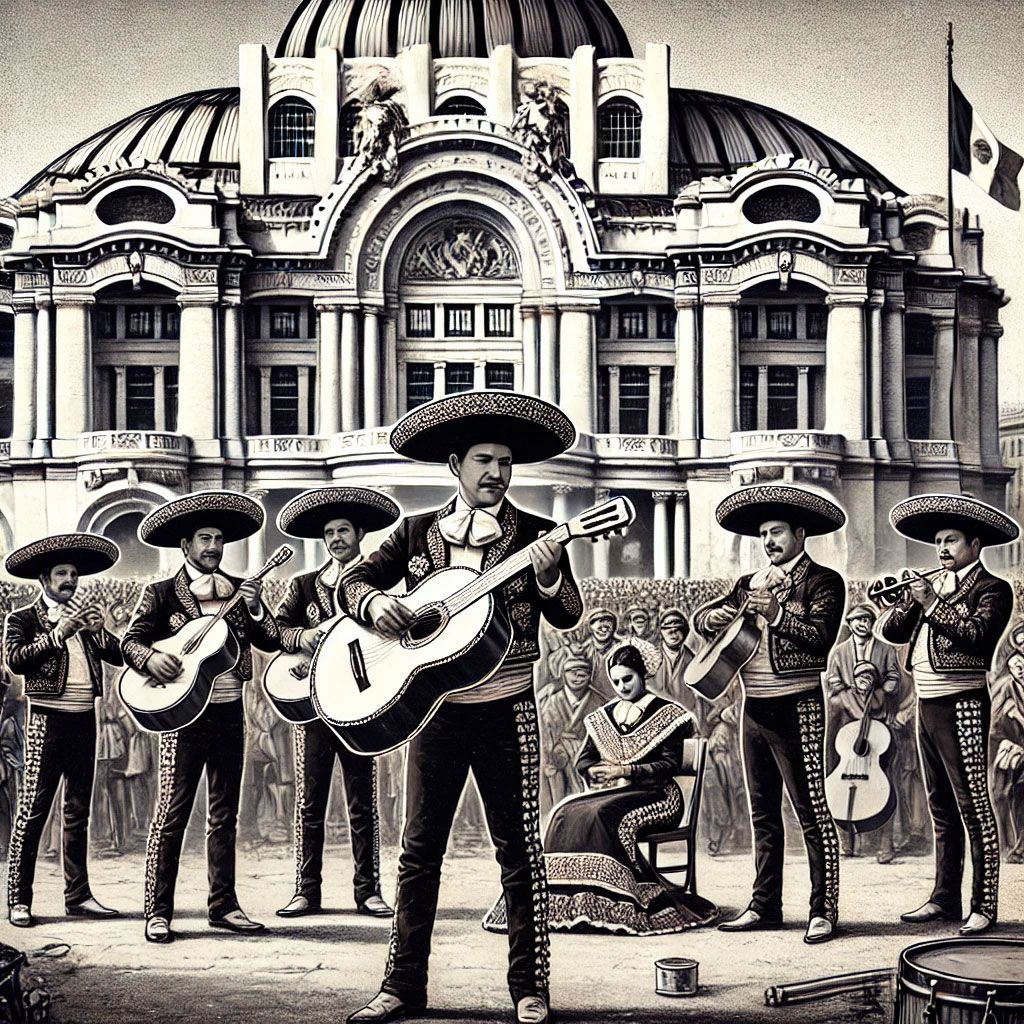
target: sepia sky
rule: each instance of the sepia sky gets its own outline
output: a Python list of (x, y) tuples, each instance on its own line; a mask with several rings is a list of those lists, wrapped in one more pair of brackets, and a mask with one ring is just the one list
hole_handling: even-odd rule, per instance
[[(946, 148), (945, 30), (948, 19), (956, 25), (956, 81), (1000, 140), (1024, 155), (1024, 2), (1005, 0), (609, 0), (639, 56), (646, 42), (670, 42), (673, 51), (673, 85), (727, 93), (772, 106), (811, 124), (852, 148), (907, 192), (946, 193)], [(237, 46), (245, 41), (275, 44), (295, 3), (289, 0), (0, 0), (0, 194), (10, 194), (46, 163), (94, 131), (156, 101), (194, 89), (237, 85)], [(1001, 314), (1006, 329), (1001, 348), (1002, 401), (1024, 401), (1024, 214), (1005, 210), (963, 177), (955, 179), (956, 204), (982, 216), (986, 268), (1015, 300)]]

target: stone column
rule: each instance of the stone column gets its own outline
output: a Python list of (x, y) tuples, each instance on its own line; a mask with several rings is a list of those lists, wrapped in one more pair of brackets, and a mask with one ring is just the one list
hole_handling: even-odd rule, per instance
[(709, 295), (704, 298), (703, 312), (702, 435), (707, 438), (728, 440), (731, 434), (736, 431), (738, 419), (738, 348), (735, 324), (735, 310), (738, 300), (737, 296)]
[(434, 399), (444, 396), (446, 392), (446, 364), (443, 362), (434, 362), (434, 372), (433, 395)]
[(997, 398), (999, 392), (998, 367), (998, 339), (1003, 333), (1003, 327), (995, 322), (987, 321), (982, 324), (982, 331), (979, 341), (980, 411), (980, 441), (982, 462), (986, 465), (999, 465), (1002, 461), (999, 437), (999, 406)]
[(37, 356), (36, 379), (36, 418), (33, 457), (44, 458), (50, 456), (50, 440), (53, 436), (55, 396), (54, 391), (54, 341), (52, 327), (52, 305), (48, 299), (40, 298), (37, 302), (36, 331), (36, 350)]
[[(606, 580), (610, 575), (610, 539), (605, 537), (599, 539), (592, 544), (593, 560), (593, 572), (595, 577)], [(594, 492), (594, 499), (595, 505), (608, 501), (610, 497), (610, 491), (603, 488), (596, 488)]]
[(903, 292), (887, 291), (882, 312), (882, 433), (889, 443), (906, 441), (905, 392), (905, 345), (904, 322), (905, 297)]
[(951, 418), (952, 390), (954, 375), (954, 339), (955, 319), (952, 312), (933, 316), (935, 344), (935, 363), (932, 377), (931, 400), (931, 438), (945, 440), (952, 439), (953, 433)]
[(768, 430), (768, 365), (758, 365), (758, 375), (756, 417), (756, 429), (762, 431)]
[(164, 375), (165, 367), (161, 365), (153, 367), (154, 375), (154, 422), (156, 431), (170, 431), (167, 421), (165, 379)]
[(980, 426), (980, 405), (983, 400), (980, 388), (980, 346), (979, 337), (981, 326), (979, 321), (961, 316), (960, 320), (955, 372), (954, 393), (954, 419), (953, 428), (954, 438), (958, 443), (961, 463), (977, 466), (981, 461)]
[(537, 342), (538, 338), (538, 317), (536, 309), (528, 307), (521, 307), (522, 325), (522, 371), (523, 375), (522, 390), (526, 394), (539, 395)]
[(572, 421), (580, 433), (594, 434), (595, 425), (595, 395), (596, 359), (593, 312), (589, 308), (568, 307), (561, 310), (559, 328), (559, 380), (557, 389), (559, 405)]
[(223, 431), (225, 439), (236, 442), (244, 436), (243, 407), (244, 383), (244, 345), (242, 331), (242, 309), (240, 301), (228, 299), (222, 302), (223, 328), (223, 361), (222, 380), (224, 415)]
[[(56, 306), (56, 336), (59, 340), (60, 355), (56, 363), (55, 393), (61, 397), (56, 404), (55, 436), (69, 438), (81, 433), (90, 431), (92, 426), (92, 396), (93, 392), (90, 314), (91, 297), (77, 297), (59, 300)], [(184, 343), (186, 320), (182, 315), (182, 338)], [(214, 380), (215, 367), (210, 368), (210, 383)]]
[(673, 492), (665, 491), (652, 491), (652, 497), (654, 504), (653, 527), (653, 575), (655, 579), (667, 579), (670, 575), (670, 566), (671, 552), (669, 532), (668, 510), (667, 503)]
[(368, 428), (381, 425), (379, 329), (379, 310), (370, 308), (364, 311), (363, 330), (363, 426)]
[(550, 307), (540, 308), (539, 355), (540, 377), (540, 397), (551, 402), (558, 402), (558, 383), (557, 379), (558, 369), (557, 352), (558, 314), (556, 309)]
[(478, 359), (474, 361), (473, 382), (473, 389), (478, 390), (486, 388), (486, 362), (482, 359)]
[(343, 432), (355, 431), (358, 427), (360, 416), (359, 360), (358, 351), (360, 306), (345, 306), (342, 314), (340, 350), (340, 425)]
[(341, 431), (341, 384), (342, 378), (340, 340), (340, 309), (335, 304), (316, 303), (316, 308), (319, 318), (318, 360), (317, 371), (317, 403), (316, 432), (320, 435), (332, 435)]
[(574, 489), (569, 485), (563, 484), (555, 484), (552, 489), (553, 491), (553, 507), (552, 516), (557, 526), (565, 522), (570, 518), (569, 502), (569, 496)]
[(688, 440), (697, 437), (697, 407), (698, 393), (697, 370), (697, 304), (694, 298), (677, 296), (675, 301), (676, 311), (675, 340), (675, 373), (673, 387), (673, 402), (675, 413), (675, 432), (678, 438)]
[(620, 433), (620, 366), (611, 364), (608, 368), (609, 380), (609, 433), (614, 434)]
[(826, 342), (825, 431), (855, 440), (865, 438), (865, 339), (864, 296), (833, 295), (828, 298), (829, 311)]
[(191, 438), (208, 439), (217, 437), (217, 368), (216, 307), (210, 299), (190, 300), (185, 294), (178, 298), (181, 307), (179, 355), (179, 396), (178, 431)]
[(869, 304), (870, 317), (869, 321), (870, 363), (870, 390), (868, 435), (873, 438), (883, 438), (883, 355), (882, 310), (884, 302), (884, 292), (876, 291), (871, 293)]
[(297, 369), (297, 426), (299, 434), (308, 434), (310, 429), (310, 367), (306, 365), (299, 365)]
[(673, 534), (674, 544), (673, 573), (675, 577), (685, 578), (689, 576), (690, 570), (689, 534), (690, 528), (688, 500), (688, 495), (686, 491), (675, 492)]
[(809, 366), (797, 366), (797, 429), (802, 430), (807, 430), (811, 428), (810, 417), (809, 388)]
[(662, 371), (660, 366), (651, 366), (649, 371), (648, 418), (648, 435), (659, 435), (668, 432), (662, 430), (660, 423), (661, 401), (661, 375)]
[(127, 404), (126, 381), (126, 365), (114, 366), (114, 402), (115, 414), (113, 428), (118, 431), (123, 431), (127, 429)]
[(383, 382), (383, 422), (390, 425), (398, 419), (398, 391), (399, 383), (397, 348), (397, 314), (392, 310), (384, 319), (382, 376)]
[(15, 298), (13, 389), (13, 400), (14, 404), (12, 438), (12, 454), (28, 457), (31, 453), (32, 442), (36, 428), (37, 373), (36, 304), (31, 296)]
[[(262, 566), (266, 559), (266, 537), (265, 530), (259, 530), (247, 539), (247, 573), (254, 573)], [(268, 495), (269, 491), (265, 489), (251, 489), (246, 492), (249, 496), (262, 503), (262, 499)]]
[(259, 366), (260, 434), (267, 435), (273, 434), (271, 392), (272, 378), (272, 367), (268, 365)]

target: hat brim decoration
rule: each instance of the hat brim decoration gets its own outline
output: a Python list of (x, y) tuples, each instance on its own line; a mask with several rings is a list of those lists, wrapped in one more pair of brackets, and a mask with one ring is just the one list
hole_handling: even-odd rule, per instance
[(739, 535), (758, 537), (762, 523), (779, 519), (790, 524), (793, 528), (802, 527), (807, 536), (819, 536), (838, 531), (846, 523), (846, 514), (837, 504), (818, 494), (798, 487), (769, 484), (744, 488), (727, 496), (716, 508), (716, 519), (724, 529)]
[(1011, 542), (1018, 537), (1020, 529), (1016, 521), (1004, 512), (978, 499), (961, 495), (941, 494), (924, 494), (905, 499), (893, 507), (890, 513), (890, 522), (897, 532), (910, 539), (934, 545), (936, 534), (943, 529), (957, 529), (969, 537), (977, 536), (983, 546), (997, 546)]
[(197, 492), (172, 500), (152, 510), (139, 525), (138, 534), (142, 541), (154, 547), (177, 548), (183, 538), (189, 537), (201, 528), (213, 528), (221, 530), (225, 544), (244, 539), (263, 529), (265, 518), (264, 508), (257, 501), (247, 495), (232, 491), (211, 490)]
[(322, 540), (326, 524), (337, 519), (346, 519), (358, 529), (368, 532), (383, 530), (392, 525), (402, 516), (402, 509), (391, 497), (375, 489), (349, 486), (310, 488), (289, 501), (281, 510), (277, 518), (277, 525), (282, 532), (292, 537)]
[(396, 424), (390, 435), (390, 444), (397, 453), (421, 462), (442, 463), (472, 444), (497, 443), (509, 446), (514, 464), (543, 462), (575, 446), (577, 433), (571, 421), (558, 407), (535, 397), (511, 391), (467, 391), (446, 396), (415, 408)]
[(26, 579), (35, 579), (51, 570), (54, 566), (66, 563), (74, 565), (80, 577), (105, 572), (115, 565), (120, 557), (120, 549), (115, 543), (103, 537), (89, 533), (68, 533), (42, 538), (21, 547), (10, 553), (5, 560), (6, 571), (13, 576)]

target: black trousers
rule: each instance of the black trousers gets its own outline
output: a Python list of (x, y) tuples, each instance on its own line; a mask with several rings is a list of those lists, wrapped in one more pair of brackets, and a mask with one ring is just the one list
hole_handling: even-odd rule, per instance
[(785, 836), (782, 808), (784, 786), (802, 827), (811, 881), (810, 914), (836, 922), (838, 913), (839, 875), (838, 836), (824, 796), (823, 746), (825, 733), (824, 699), (820, 690), (782, 697), (744, 699), (742, 740), (744, 763), (754, 837), (756, 874), (750, 908), (769, 919), (781, 919)]
[(147, 919), (156, 916), (173, 918), (175, 887), (184, 835), (204, 768), (207, 776), (208, 825), (206, 838), (209, 888), (208, 911), (212, 918), (239, 908), (235, 891), (235, 852), (238, 810), (244, 758), (245, 728), (242, 700), (221, 704), (210, 704), (197, 721), (178, 731), (159, 734), (159, 791), (147, 846), (144, 913)]
[(62, 778), (64, 783), (62, 846), (66, 906), (72, 906), (91, 898), (87, 864), (89, 818), (95, 766), (96, 738), (95, 712), (67, 712), (30, 706), (25, 738), (24, 772), (10, 848), (8, 871), (8, 905), (32, 904), (34, 875), (39, 843)]
[(354, 894), (357, 905), (380, 892), (379, 861), (379, 826), (376, 801), (376, 759), (352, 753), (325, 722), (317, 721), (296, 727), (294, 733), (296, 801), (295, 819), (296, 892), (317, 905), (321, 900), (323, 855), (326, 814), (335, 759), (340, 762), (343, 774), (354, 865)]
[(508, 984), (514, 1002), (526, 995), (547, 995), (549, 959), (547, 924), (547, 891), (539, 827), (539, 741), (535, 700), (531, 691), (518, 696), (479, 704), (443, 704), (429, 724), (411, 741), (407, 768), (406, 815), (399, 866), (397, 902), (383, 990), (410, 1002), (424, 1001), (427, 993), (427, 970), (443, 859), (455, 813), (470, 770), (476, 781), (500, 868), (509, 928)]
[(936, 877), (931, 899), (951, 915), (959, 916), (961, 912), (961, 889), (965, 855), (965, 829), (970, 845), (972, 868), (971, 910), (995, 920), (998, 905), (999, 845), (997, 826), (989, 795), (987, 771), (987, 751), (991, 706), (987, 689), (979, 688), (969, 694), (918, 700), (918, 736), (922, 766), (935, 839)]

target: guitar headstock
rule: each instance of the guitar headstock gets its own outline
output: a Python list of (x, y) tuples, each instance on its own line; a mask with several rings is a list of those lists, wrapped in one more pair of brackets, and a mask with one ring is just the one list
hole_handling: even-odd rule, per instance
[(565, 525), (569, 539), (589, 537), (595, 539), (625, 529), (634, 521), (636, 513), (632, 503), (627, 497), (617, 496), (599, 505), (593, 507), (568, 521)]
[(266, 565), (268, 569), (278, 568), (289, 560), (293, 556), (294, 552), (292, 548), (288, 545), (281, 545), (268, 557)]

